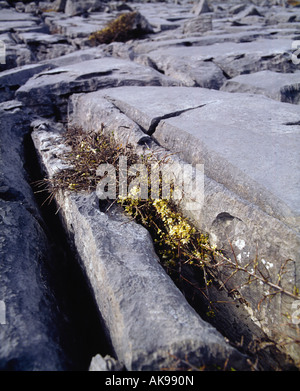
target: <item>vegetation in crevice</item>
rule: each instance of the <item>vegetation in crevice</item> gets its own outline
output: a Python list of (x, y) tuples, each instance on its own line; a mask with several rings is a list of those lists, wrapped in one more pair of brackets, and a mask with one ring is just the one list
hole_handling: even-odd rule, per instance
[[(295, 300), (299, 300), (299, 291), (295, 286), (289, 291), (281, 285), (288, 263), (293, 260), (288, 259), (283, 263), (278, 271), (276, 281), (272, 281), (269, 276), (264, 276), (260, 269), (261, 260), (257, 257), (244, 265), (238, 262), (232, 246), (232, 258), (228, 257), (210, 244), (208, 236), (200, 232), (185, 218), (172, 198), (167, 199), (159, 198), (144, 198), (140, 196), (141, 189), (137, 186), (132, 186), (129, 192), (124, 195), (116, 193), (116, 198), (109, 200), (111, 204), (116, 203), (122, 206), (127, 214), (146, 227), (151, 234), (154, 242), (155, 248), (163, 266), (179, 287), (182, 282), (189, 284), (192, 288), (201, 291), (208, 304), (206, 313), (207, 317), (214, 316), (215, 308), (209, 292), (210, 285), (216, 282), (232, 296), (238, 297), (241, 287), (246, 287), (255, 282), (268, 286), (268, 292), (261, 299), (259, 305), (279, 294), (287, 296)], [(67, 169), (60, 171), (52, 178), (43, 181), (52, 197), (61, 189), (71, 191), (95, 191), (101, 178), (97, 174), (97, 168), (102, 164), (109, 164), (117, 168), (121, 157), (126, 157), (128, 165), (143, 164), (149, 174), (154, 164), (164, 164), (167, 160), (159, 159), (150, 151), (140, 156), (135, 153), (134, 149), (130, 144), (122, 145), (116, 141), (113, 134), (105, 135), (103, 126), (98, 132), (85, 132), (77, 127), (70, 127), (64, 137), (65, 144), (70, 147), (70, 151), (63, 158), (68, 165)], [(202, 279), (196, 287), (187, 277), (183, 271), (186, 267), (197, 270)], [(241, 273), (245, 276), (243, 284), (228, 291), (227, 284), (237, 273)], [(219, 268), (230, 270), (226, 281), (220, 281), (219, 276)], [(299, 340), (292, 337), (284, 342), (300, 344)], [(131, 174), (128, 169), (128, 181), (136, 178), (136, 174)], [(117, 190), (121, 178), (117, 174)], [(150, 175), (147, 175), (147, 186), (150, 186), (149, 179)]]
[(129, 40), (139, 38), (149, 31), (144, 31), (141, 25), (138, 21), (142, 16), (138, 12), (134, 11), (135, 12), (127, 12), (122, 14), (115, 19), (111, 21), (101, 30), (97, 31), (90, 35), (89, 39), (92, 45), (107, 44), (114, 42), (125, 42)]

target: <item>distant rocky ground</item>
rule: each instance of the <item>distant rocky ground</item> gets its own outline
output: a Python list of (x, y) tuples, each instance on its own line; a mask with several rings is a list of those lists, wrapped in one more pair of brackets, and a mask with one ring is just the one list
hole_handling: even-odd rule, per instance
[[(0, 5), (0, 167), (0, 255), (0, 368), (6, 370), (62, 370), (75, 369), (106, 370), (160, 370), (164, 368), (184, 368), (255, 370), (291, 369), (300, 366), (299, 326), (300, 248), (300, 157), (300, 8), (296, 1), (192, 1), (133, 2), (57, 0), (50, 2), (18, 2), (1, 0)], [(103, 127), (121, 143), (130, 142), (139, 155), (151, 150), (173, 156), (181, 164), (204, 164), (203, 208), (191, 210), (181, 203), (181, 211), (202, 232), (209, 235), (210, 243), (238, 267), (234, 273), (220, 263), (207, 295), (190, 287), (198, 283), (196, 274), (188, 271), (190, 281), (181, 292), (160, 265), (149, 232), (116, 208), (104, 212), (96, 193), (62, 191), (56, 195), (54, 211), (44, 206), (32, 183), (38, 179), (49, 178), (64, 167), (63, 156), (66, 151), (62, 135), (70, 123), (88, 131), (96, 131)], [(136, 38), (97, 45), (91, 36), (121, 14), (135, 11), (137, 16), (133, 27)], [(209, 316), (207, 309), (210, 303), (214, 309), (214, 317)], [(200, 193), (191, 198), (201, 199)]]

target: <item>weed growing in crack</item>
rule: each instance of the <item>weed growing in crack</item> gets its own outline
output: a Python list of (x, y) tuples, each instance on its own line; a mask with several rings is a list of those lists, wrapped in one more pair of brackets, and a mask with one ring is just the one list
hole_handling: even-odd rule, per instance
[[(161, 198), (154, 198), (140, 199), (140, 188), (134, 185), (126, 196), (116, 193), (116, 199), (110, 201), (119, 203), (128, 214), (148, 229), (152, 235), (157, 252), (163, 264), (169, 272), (175, 271), (180, 274), (182, 265), (189, 265), (204, 269), (206, 288), (210, 285), (213, 280), (218, 279), (217, 274), (218, 269), (226, 268), (232, 271), (226, 281), (220, 282), (224, 289), (227, 283), (236, 273), (241, 272), (247, 277), (244, 283), (230, 292), (237, 290), (255, 281), (265, 284), (271, 290), (260, 300), (260, 305), (265, 300), (279, 294), (284, 294), (294, 299), (299, 299), (299, 291), (295, 286), (290, 292), (280, 285), (288, 262), (293, 261), (289, 259), (282, 264), (278, 273), (277, 281), (273, 282), (268, 277), (263, 275), (259, 267), (260, 264), (258, 258), (251, 260), (248, 264), (243, 266), (238, 262), (232, 245), (233, 259), (225, 256), (222, 252), (210, 245), (208, 236), (200, 232), (185, 218), (172, 198), (165, 199)], [(95, 191), (100, 179), (97, 173), (97, 168), (102, 164), (109, 164), (117, 168), (120, 157), (126, 157), (129, 167), (141, 162), (150, 173), (152, 164), (164, 164), (166, 160), (157, 161), (156, 157), (151, 154), (138, 156), (130, 144), (122, 145), (116, 141), (113, 134), (105, 135), (103, 127), (97, 132), (84, 132), (80, 127), (69, 127), (64, 136), (64, 141), (70, 150), (63, 157), (69, 168), (60, 171), (51, 178), (42, 180), (44, 184), (53, 197), (58, 190), (78, 191)], [(159, 178), (160, 194), (161, 196), (161, 178)], [(150, 193), (150, 181), (147, 185)], [(119, 179), (117, 175), (116, 180), (119, 185)], [(133, 174), (127, 178), (134, 178)], [(172, 187), (170, 193), (172, 197)]]
[[(155, 248), (163, 266), (179, 287), (182, 281), (191, 285), (193, 289), (198, 289), (204, 296), (208, 304), (207, 317), (215, 315), (215, 307), (210, 298), (209, 287), (215, 281), (231, 295), (247, 305), (245, 301), (240, 295), (241, 288), (246, 287), (255, 282), (262, 284), (268, 288), (267, 292), (259, 302), (258, 307), (262, 307), (263, 301), (270, 300), (277, 295), (285, 295), (295, 300), (299, 300), (299, 291), (295, 286), (289, 291), (281, 285), (288, 264), (291, 260), (284, 261), (278, 271), (276, 281), (262, 273), (262, 260), (256, 258), (243, 265), (239, 262), (231, 244), (232, 258), (226, 256), (219, 250), (211, 246), (208, 236), (200, 232), (185, 218), (172, 198), (153, 198), (141, 199), (140, 194), (140, 188), (133, 186), (125, 196), (117, 193), (115, 199), (110, 200), (111, 203), (116, 203), (122, 206), (128, 215), (147, 228), (152, 236)], [(106, 134), (103, 127), (97, 132), (85, 132), (77, 127), (70, 127), (64, 136), (64, 142), (70, 149), (63, 158), (69, 167), (59, 172), (52, 178), (43, 181), (52, 197), (60, 190), (71, 191), (95, 191), (100, 178), (96, 173), (100, 164), (109, 164), (117, 168), (120, 157), (126, 157), (129, 166), (142, 163), (149, 174), (153, 164), (163, 164), (168, 160), (163, 158), (159, 162), (154, 154), (150, 153), (140, 156), (135, 153), (133, 148), (130, 144), (122, 145), (116, 141), (113, 134)], [(199, 271), (203, 281), (197, 286), (190, 282), (183, 272), (183, 268), (188, 268)], [(229, 290), (227, 283), (238, 273), (245, 276), (243, 283)], [(288, 336), (282, 344), (295, 343), (300, 344), (299, 340), (292, 336)], [(229, 270), (226, 281), (220, 279), (219, 270)], [(136, 177), (128, 171), (129, 175), (128, 180)], [(159, 181), (160, 195), (162, 194), (161, 183)], [(116, 179), (119, 185), (120, 178), (117, 174)], [(150, 187), (148, 174), (147, 186)]]
[(140, 28), (139, 24), (136, 25), (136, 20), (139, 15), (139, 12), (128, 12), (121, 15), (107, 24), (108, 25), (101, 30), (97, 31), (90, 35), (89, 39), (92, 45), (107, 44), (114, 42), (125, 42), (131, 39), (137, 38), (145, 33)]
[(132, 147), (128, 144), (124, 146), (117, 143), (112, 135), (105, 135), (102, 128), (99, 132), (84, 132), (81, 128), (70, 126), (64, 136), (64, 144), (69, 147), (70, 151), (64, 154), (63, 158), (69, 167), (60, 171), (50, 179), (45, 179), (44, 182), (52, 197), (58, 190), (85, 191), (95, 191), (99, 180), (97, 173), (97, 168), (102, 164), (106, 163), (114, 165), (117, 163), (120, 156), (126, 156), (130, 164), (135, 164), (138, 160), (138, 156), (133, 153)]

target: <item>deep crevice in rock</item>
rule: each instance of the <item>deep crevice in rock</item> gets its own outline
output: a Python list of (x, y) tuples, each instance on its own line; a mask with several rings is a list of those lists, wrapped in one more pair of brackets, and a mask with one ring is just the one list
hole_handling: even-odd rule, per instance
[[(69, 361), (68, 365), (70, 370), (87, 370), (93, 356), (97, 354), (115, 356), (114, 352), (89, 286), (88, 282), (67, 237), (64, 229), (57, 213), (57, 207), (55, 203), (46, 200), (49, 195), (47, 192), (35, 192), (36, 199), (44, 222), (43, 227), (50, 243), (52, 255), (53, 264), (50, 265), (49, 276), (50, 281), (47, 281), (53, 290), (59, 310), (66, 324), (65, 328), (61, 332), (60, 339)], [(43, 178), (34, 146), (29, 134), (24, 141), (26, 168), (29, 174), (33, 190), (36, 191), (34, 184)]]

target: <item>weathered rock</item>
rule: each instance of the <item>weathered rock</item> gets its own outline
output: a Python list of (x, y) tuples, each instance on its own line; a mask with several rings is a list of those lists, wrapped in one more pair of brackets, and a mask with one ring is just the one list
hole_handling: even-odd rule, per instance
[(129, 85), (173, 85), (177, 83), (156, 71), (131, 62), (110, 57), (105, 57), (101, 59), (88, 61), (53, 69), (55, 70), (43, 72), (32, 78), (16, 92), (16, 97), (31, 107), (38, 113), (53, 115), (55, 111), (59, 110), (59, 114), (63, 116), (67, 113), (67, 99), (73, 93), (93, 91), (102, 88), (114, 86)]
[(147, 56), (157, 68), (164, 71), (167, 76), (174, 77), (178, 73), (177, 79), (184, 81), (183, 73), (187, 70), (188, 75), (196, 80), (198, 86), (205, 87), (202, 83), (198, 82), (196, 73), (198, 72), (198, 68), (210, 61), (217, 65), (223, 73), (228, 77), (234, 77), (240, 74), (257, 72), (263, 70), (290, 72), (297, 70), (297, 66), (290, 60), (291, 43), (288, 39), (266, 40), (268, 39), (245, 43), (236, 43), (228, 42), (201, 47), (173, 47), (154, 50), (150, 51)]
[[(224, 250), (228, 257), (236, 258), (243, 266), (257, 257), (263, 274), (268, 275), (271, 281), (276, 281), (282, 264), (288, 259), (293, 260), (287, 268), (283, 286), (289, 290), (291, 286), (299, 286), (299, 200), (297, 187), (299, 168), (298, 150), (299, 146), (298, 128), (299, 118), (298, 108), (294, 105), (277, 102), (264, 97), (225, 93), (203, 89), (185, 88), (125, 87), (81, 96), (72, 102), (72, 111), (87, 129), (91, 128), (97, 118), (107, 124), (107, 115), (100, 97), (104, 96), (145, 131), (150, 131), (160, 144), (178, 155), (190, 164), (204, 163), (205, 175), (204, 206), (199, 212), (184, 210), (200, 229), (210, 234), (211, 243)], [(248, 303), (247, 309), (257, 324), (271, 337), (278, 341), (287, 328), (292, 332), (293, 326), (287, 322), (282, 328), (278, 325), (283, 324), (282, 311), (277, 310), (278, 306), (282, 306), (286, 312), (291, 313), (291, 302), (288, 296), (277, 295), (271, 302), (260, 302), (266, 293), (266, 286), (255, 283), (250, 287), (246, 286), (240, 291)], [(245, 276), (241, 275), (230, 281), (230, 289), (243, 284)], [(296, 358), (300, 356), (294, 348), (288, 350)], [(108, 120), (110, 129), (117, 129), (117, 119), (115, 125)], [(224, 268), (224, 281), (228, 277)], [(275, 162), (280, 158), (280, 168)], [(275, 328), (273, 321), (277, 319)], [(270, 159), (265, 160), (266, 154)]]
[(68, 368), (69, 363), (59, 339), (58, 327), (61, 322), (58, 315), (56, 302), (48, 284), (47, 267), (51, 263), (49, 242), (44, 232), (42, 219), (37, 208), (31, 188), (27, 181), (27, 174), (24, 168), (23, 138), (29, 126), (22, 112), (16, 105), (6, 106), (6, 112), (0, 109), (1, 121), (0, 130), (1, 144), (0, 167), (1, 171), (0, 184), (0, 223), (1, 227), (0, 244), (1, 263), (0, 270), (0, 298), (5, 304), (6, 315), (5, 324), (0, 326), (0, 370), (63, 370)]
[(235, 5), (229, 8), (229, 13), (236, 14), (240, 13), (240, 12), (245, 10), (246, 6), (247, 6), (246, 3), (242, 3), (242, 4)]
[(11, 201), (0, 199), (1, 216), (0, 220), (1, 230), (1, 281), (0, 296), (6, 306), (6, 324), (0, 326), (0, 338), (1, 342), (0, 357), (0, 366), (2, 370), (61, 370), (66, 369), (65, 357), (59, 342), (55, 321), (56, 316), (55, 302), (51, 296), (51, 292), (45, 287), (42, 263), (49, 262), (49, 249), (46, 238), (37, 221), (21, 202)]
[(55, 3), (55, 7), (56, 7), (58, 12), (64, 12), (65, 10), (66, 5), (67, 1), (68, 0), (56, 0)]
[(43, 12), (49, 14), (47, 13), (61, 11), (59, 8), (60, 4), (60, 2), (57, 3), (56, 1), (39, 1), (38, 5), (39, 11), (43, 13)]
[(79, 63), (86, 61), (100, 59), (98, 58), (103, 58), (105, 55), (104, 51), (103, 51), (99, 48), (89, 48), (85, 49), (77, 50), (68, 54), (55, 58), (48, 60), (48, 59), (40, 62), (41, 65), (47, 65), (50, 69), (56, 67), (61, 67)]
[(252, 6), (250, 6), (245, 9), (240, 11), (237, 16), (237, 18), (244, 18), (250, 16), (262, 16), (260, 12), (258, 11), (256, 7)]
[(192, 9), (192, 12), (198, 16), (201, 14), (211, 12), (212, 10), (207, 1), (208, 0), (199, 0), (198, 3), (195, 4)]
[(103, 52), (97, 48), (90, 48), (88, 49), (78, 50), (54, 59), (41, 61), (37, 64), (30, 64), (4, 71), (0, 75), (0, 102), (13, 99), (15, 94), (16, 90), (26, 83), (29, 79), (43, 71), (52, 69), (58, 67), (65, 66), (99, 58), (104, 56)]
[(90, 35), (96, 31), (101, 30), (111, 20), (112, 16), (104, 13), (91, 13), (87, 19), (81, 16), (76, 16), (68, 17), (64, 14), (60, 14), (56, 13), (48, 14), (48, 12), (45, 18), (45, 23), (49, 28), (52, 33), (57, 34), (61, 34), (65, 36), (69, 41), (74, 42), (75, 48), (77, 45), (81, 46), (85, 44), (85, 39), (89, 43), (88, 39)]
[[(77, 50), (90, 45), (89, 34), (101, 29), (128, 6), (124, 4), (102, 2), (98, 13), (86, 8), (92, 3), (98, 6), (100, 2), (77, 2), (82, 8), (82, 16), (69, 16), (63, 12), (66, 8), (66, 0), (58, 0), (50, 2), (39, 2), (39, 11), (29, 0), (18, 5), (19, 13), (5, 1), (0, 1), (0, 70), (19, 67), (0, 74), (0, 111), (16, 116), (26, 106), (41, 114), (64, 120), (72, 113), (85, 129), (100, 128), (105, 121), (107, 131), (114, 131), (123, 142), (131, 140), (141, 154), (145, 143), (159, 154), (166, 149), (156, 144), (151, 134), (173, 153), (179, 151), (182, 162), (205, 162), (205, 207), (198, 213), (188, 211), (182, 203), (183, 211), (200, 228), (209, 233), (211, 242), (221, 248), (233, 261), (232, 249), (242, 266), (257, 256), (261, 273), (274, 282), (278, 281), (277, 273), (286, 259), (291, 257), (281, 285), (290, 291), (299, 287), (299, 217), (297, 185), (299, 168), (297, 154), (299, 118), (295, 104), (299, 104), (299, 65), (292, 61), (292, 43), (299, 40), (299, 9), (289, 5), (284, 8), (281, 0), (249, 1), (213, 1), (211, 10), (196, 18), (188, 1), (178, 3), (130, 3), (130, 9), (139, 11), (148, 21), (156, 33), (143, 40), (132, 40), (125, 44), (118, 43), (85, 50)], [(285, 334), (295, 335), (291, 320), (283, 319), (280, 314), (287, 313), (294, 319), (292, 298), (279, 293), (268, 302), (270, 296), (262, 281), (242, 288), (239, 292), (247, 302), (249, 315), (267, 335), (284, 346), (295, 359), (299, 359), (299, 349), (292, 339), (286, 345)], [(6, 164), (1, 163), (1, 197), (9, 222), (18, 217), (28, 219), (28, 229), (35, 230), (36, 226), (30, 215), (40, 222), (39, 214), (23, 172), (20, 141), (4, 132), (1, 141), (15, 146), (15, 151), (2, 149)], [(232, 324), (237, 324), (247, 344), (262, 337), (246, 322), (240, 328), (239, 315), (223, 308), (214, 325), (229, 329)], [(63, 167), (55, 164), (51, 153), (53, 144), (60, 153), (61, 147), (50, 127), (44, 137), (43, 159), (54, 171)], [(229, 290), (244, 284), (239, 273), (226, 283)], [(109, 89), (123, 85), (156, 85), (169, 87), (156, 89), (140, 87)], [(175, 85), (221, 89), (230, 93), (199, 89), (169, 88)], [(232, 340), (239, 341), (234, 329), (224, 333)], [(223, 297), (211, 293), (211, 299), (220, 302), (228, 299)], [(229, 276), (225, 269), (220, 269), (220, 276), (226, 281)], [(101, 60), (107, 54), (127, 60), (108, 58)], [(205, 10), (206, 1), (202, 1), (196, 5)], [(5, 59), (1, 53), (1, 42), (5, 47)], [(275, 100), (287, 101), (295, 105), (283, 104)], [(69, 110), (67, 114), (67, 101), (71, 95)], [(16, 236), (20, 226), (10, 233)], [(84, 96), (85, 92), (103, 90)], [(16, 96), (23, 101), (9, 101)], [(273, 98), (273, 102), (259, 95)], [(37, 224), (37, 242), (40, 235)], [(82, 92), (82, 96), (72, 94)]]
[(67, 0), (64, 12), (68, 15), (71, 16), (79, 15), (87, 11), (91, 12), (100, 11), (104, 9), (104, 2), (100, 0), (90, 0), (86, 1), (76, 0)]
[(289, 11), (285, 11), (273, 13), (266, 18), (266, 24), (269, 25), (277, 25), (280, 23), (299, 23), (300, 19), (300, 11), (296, 12), (291, 10)]
[(31, 3), (25, 5), (25, 13), (31, 13), (36, 14), (38, 10), (38, 7), (36, 3), (35, 2), (31, 2)]
[[(192, 363), (202, 364), (209, 368), (217, 363), (224, 364), (228, 358), (231, 366), (247, 369), (245, 357), (228, 345), (220, 334), (207, 323), (203, 321), (189, 305), (159, 264), (148, 232), (141, 226), (132, 221), (117, 209), (111, 209), (109, 213), (100, 212), (99, 201), (94, 193), (88, 194), (77, 194), (59, 193), (57, 198), (67, 230), (73, 238), (76, 248), (93, 289), (99, 309), (109, 331), (111, 340), (119, 361), (125, 364), (128, 370), (156, 370), (173, 365), (175, 357), (181, 359), (185, 357)], [(36, 130), (32, 135), (37, 150), (42, 152), (46, 142), (48, 150), (50, 145), (47, 141), (46, 132)], [(57, 155), (57, 151), (53, 147), (53, 156)], [(43, 161), (43, 152), (40, 157)]]
[(282, 73), (267, 71), (260, 72), (244, 75), (240, 75), (225, 82), (221, 89), (222, 91), (235, 92), (241, 92), (261, 94), (273, 99), (294, 104), (300, 104), (300, 72), (290, 73)]
[(1, 12), (0, 18), (1, 24), (7, 22), (14, 22), (12, 21), (19, 22), (21, 26), (21, 24), (26, 21), (33, 21), (38, 23), (39, 22), (39, 18), (31, 15), (25, 15), (21, 13), (16, 12), (14, 9), (10, 8), (7, 9), (2, 9)]
[[(298, 226), (299, 207), (295, 185), (298, 181), (297, 177), (291, 178), (285, 174), (291, 170), (291, 164), (295, 165), (292, 171), (297, 175), (298, 169), (297, 151), (299, 114), (297, 106), (280, 103), (260, 96), (255, 97), (247, 95), (231, 94), (203, 89), (179, 88), (151, 88), (146, 89), (132, 88), (125, 88), (109, 91), (108, 97), (114, 101), (117, 106), (151, 134), (155, 131), (154, 135), (160, 142), (164, 140), (160, 135), (160, 129), (166, 129), (170, 125), (168, 140), (170, 145), (163, 143), (168, 148), (177, 148), (171, 144), (171, 126), (183, 126), (185, 136), (188, 128), (190, 133), (194, 129), (192, 136), (204, 141), (204, 134), (206, 135), (204, 145), (219, 154), (220, 165), (224, 165), (221, 156), (237, 169), (243, 171), (246, 183), (242, 184), (240, 176), (228, 167), (221, 169), (215, 161), (212, 166), (216, 173), (210, 172), (209, 163), (205, 161), (205, 154), (201, 152), (201, 146), (197, 147), (198, 152), (195, 156), (199, 163), (204, 161), (208, 175), (250, 201), (257, 203), (260, 207), (294, 227)], [(280, 158), (281, 164), (280, 172), (273, 165), (272, 159), (262, 167), (261, 163), (266, 153), (270, 156), (269, 145), (271, 141), (274, 157)], [(191, 163), (197, 162), (191, 160), (193, 155), (189, 147), (185, 156), (184, 140), (180, 148), (181, 156)], [(174, 136), (179, 144), (180, 128), (174, 129)], [(290, 142), (289, 148), (289, 155), (284, 158), (286, 144)], [(240, 156), (242, 147), (241, 140), (244, 140), (246, 148)], [(286, 141), (282, 144), (276, 141), (286, 136)], [(250, 147), (256, 143), (261, 146), (259, 150)], [(220, 132), (225, 135), (219, 144), (214, 142), (222, 137)], [(233, 177), (239, 178), (238, 184), (234, 185)], [(264, 173), (268, 171), (269, 179), (267, 182)], [(265, 113), (272, 117), (271, 124)], [(254, 189), (257, 185), (259, 189), (259, 193)], [(261, 187), (269, 189), (264, 192)], [(273, 204), (271, 195), (275, 197)], [(235, 118), (233, 123), (229, 118)], [(160, 118), (165, 119), (159, 123)], [(250, 178), (254, 181), (252, 186)], [(157, 127), (152, 127), (155, 122)], [(240, 145), (237, 149), (236, 142)], [(243, 161), (238, 160), (243, 156)]]
[(15, 9), (16, 11), (21, 13), (25, 11), (25, 6), (23, 2), (16, 2), (15, 7)]
[(24, 45), (15, 45), (11, 47), (10, 46), (6, 47), (6, 57), (5, 62), (2, 66), (0, 63), (0, 68), (1, 70), (5, 70), (33, 63), (35, 60), (33, 53)]
[(18, 39), (19, 42), (25, 43), (30, 50), (36, 61), (42, 61), (46, 59), (50, 59), (58, 57), (74, 52), (76, 49), (68, 43), (67, 38), (61, 35), (46, 34), (38, 32), (21, 32), (15, 35), (15, 39)]

